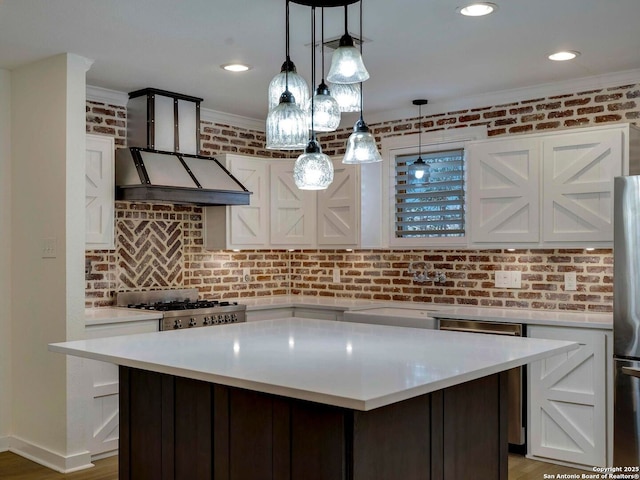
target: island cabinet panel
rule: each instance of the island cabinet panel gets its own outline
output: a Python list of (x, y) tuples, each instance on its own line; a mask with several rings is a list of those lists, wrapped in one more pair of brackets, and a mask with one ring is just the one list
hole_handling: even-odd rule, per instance
[(453, 480), (463, 478), (507, 480), (506, 391), (506, 376), (498, 374), (367, 411), (354, 410), (124, 367), (120, 367), (121, 432), (119, 474), (121, 480), (147, 479), (268, 480)]

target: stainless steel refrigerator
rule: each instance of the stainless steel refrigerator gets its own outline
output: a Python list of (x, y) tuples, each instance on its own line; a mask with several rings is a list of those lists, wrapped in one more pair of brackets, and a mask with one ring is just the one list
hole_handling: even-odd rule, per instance
[(614, 395), (614, 466), (633, 466), (640, 465), (640, 377), (640, 309), (640, 176), (615, 177), (614, 192), (614, 377), (615, 390)]

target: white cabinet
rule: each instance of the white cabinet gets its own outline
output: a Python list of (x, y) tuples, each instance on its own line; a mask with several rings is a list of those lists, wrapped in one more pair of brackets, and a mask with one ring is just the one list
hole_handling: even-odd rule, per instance
[(601, 131), (594, 131), (561, 135), (543, 140), (543, 197), (543, 242), (613, 242), (613, 177), (623, 175), (623, 129), (605, 129)]
[(340, 159), (334, 159), (334, 180), (328, 189), (319, 191), (300, 190), (295, 185), (293, 178), (294, 160), (271, 159), (222, 154), (219, 158), (231, 173), (253, 193), (249, 206), (205, 207), (205, 248), (211, 250), (253, 249), (338, 248), (381, 247), (381, 169), (378, 164), (362, 166), (343, 165)]
[(528, 419), (528, 447), (530, 456), (588, 466), (605, 466), (609, 457), (607, 450), (610, 446), (609, 426), (611, 422), (610, 388), (612, 375), (610, 364), (607, 360), (607, 352), (611, 344), (611, 332), (578, 328), (531, 326), (528, 331), (528, 337), (574, 341), (580, 344), (579, 349), (530, 364), (528, 368), (528, 388), (529, 396)]
[(114, 210), (115, 206), (114, 147), (114, 137), (88, 134), (86, 138), (86, 172), (85, 177), (86, 219), (86, 249), (114, 249)]
[(539, 158), (539, 144), (537, 139), (510, 139), (476, 144), (469, 147), (467, 154), (468, 169), (469, 217), (471, 241), (477, 243), (519, 242), (536, 243), (540, 240), (539, 186), (540, 171)]
[(294, 183), (293, 174), (294, 161), (277, 161), (270, 164), (270, 196), (271, 200), (270, 207), (270, 244), (276, 248), (292, 248), (296, 247), (307, 248), (315, 247), (316, 241), (317, 195), (315, 191), (298, 189)]
[(220, 155), (218, 159), (251, 193), (250, 198), (250, 204), (230, 207), (209, 207), (205, 209), (205, 247), (212, 249), (253, 249), (264, 248), (269, 242), (269, 221), (270, 217), (269, 206), (269, 163), (262, 158), (233, 155)]
[(640, 130), (629, 124), (624, 124), (524, 136), (508, 139), (497, 139), (470, 143), (467, 150), (468, 173), (468, 189), (467, 216), (470, 228), (470, 246), (484, 248), (492, 246), (551, 247), (587, 247), (592, 246), (611, 247), (613, 236), (613, 177), (640, 173)]
[[(87, 435), (88, 441), (87, 447), (93, 459), (117, 454), (119, 433), (119, 406), (118, 385), (119, 377), (117, 365), (98, 361), (85, 359), (84, 363), (91, 379), (91, 391), (89, 395), (89, 418)], [(159, 331), (159, 319), (87, 326), (85, 332), (86, 339)]]

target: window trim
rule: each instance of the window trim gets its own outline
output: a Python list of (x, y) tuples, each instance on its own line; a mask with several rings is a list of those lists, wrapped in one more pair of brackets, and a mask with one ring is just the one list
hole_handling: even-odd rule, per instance
[[(459, 237), (446, 237), (396, 238), (395, 233), (395, 157), (403, 155), (418, 155), (419, 134), (415, 134), (390, 137), (382, 139), (382, 156), (387, 174), (383, 176), (383, 191), (387, 193), (383, 197), (383, 219), (385, 242), (391, 248), (421, 248), (426, 247), (445, 248), (453, 246), (459, 248), (467, 247), (469, 243), (468, 221), (465, 225), (465, 236)], [(453, 129), (422, 133), (422, 152), (456, 149), (465, 149), (467, 142), (488, 138), (486, 126), (480, 126), (461, 129)], [(465, 207), (468, 201), (466, 184), (467, 180), (467, 171), (465, 167)], [(467, 156), (465, 151), (464, 157), (466, 162)]]

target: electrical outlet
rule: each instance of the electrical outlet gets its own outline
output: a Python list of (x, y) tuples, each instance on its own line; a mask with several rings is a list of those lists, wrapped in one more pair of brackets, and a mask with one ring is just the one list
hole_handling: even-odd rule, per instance
[(340, 283), (340, 269), (338, 268), (334, 268), (333, 271), (333, 283)]
[(507, 271), (495, 271), (495, 287), (500, 288), (509, 288), (510, 282), (509, 272)]
[(564, 283), (565, 281), (564, 290), (567, 291), (576, 291), (577, 289), (577, 283), (576, 272), (566, 272), (564, 276)]
[(250, 268), (243, 268), (243, 281), (245, 282), (249, 282), (251, 281), (250, 272)]

